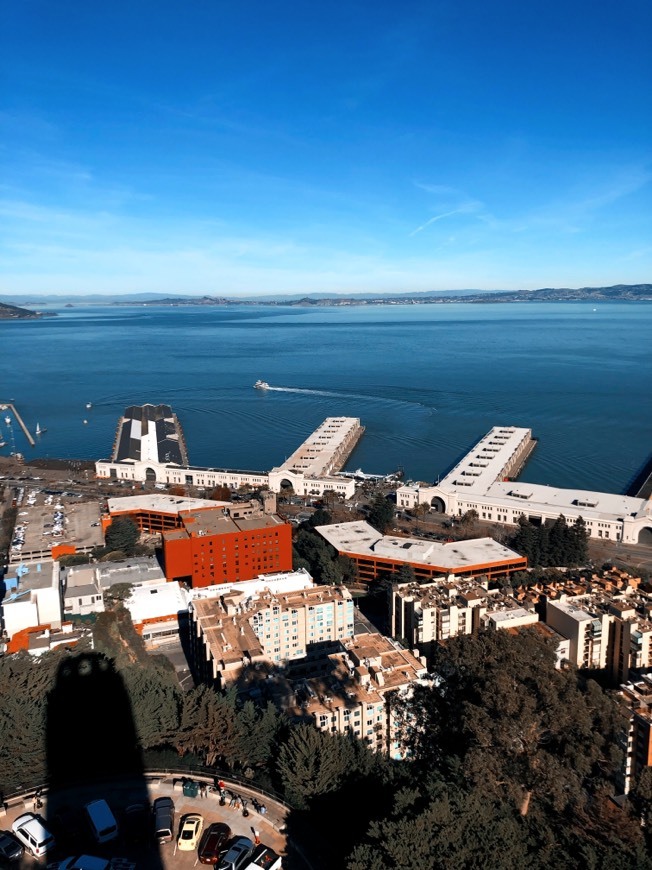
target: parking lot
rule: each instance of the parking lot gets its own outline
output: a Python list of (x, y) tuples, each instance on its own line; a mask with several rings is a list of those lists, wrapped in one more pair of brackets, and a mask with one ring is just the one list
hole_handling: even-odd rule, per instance
[(16, 502), (17, 515), (16, 524), (9, 555), (11, 563), (49, 557), (52, 547), (59, 544), (74, 545), (78, 551), (86, 551), (104, 542), (100, 525), (100, 506), (97, 500), (86, 501), (74, 496), (55, 494), (32, 485), (18, 490)]
[[(163, 778), (145, 784), (113, 785), (95, 789), (92, 793), (87, 789), (58, 795), (50, 803), (45, 795), (42, 808), (35, 810), (32, 800), (9, 807), (4, 818), (0, 819), (0, 829), (9, 831), (16, 818), (25, 812), (36, 812), (55, 836), (57, 843), (55, 851), (38, 860), (26, 854), (21, 864), (22, 868), (52, 866), (72, 855), (86, 854), (111, 859), (115, 868), (154, 870), (158, 868), (192, 868), (198, 865), (198, 851), (178, 851), (176, 840), (183, 818), (190, 813), (199, 813), (204, 821), (204, 829), (214, 821), (229, 825), (233, 836), (245, 836), (254, 841), (256, 831), (261, 842), (280, 854), (285, 854), (286, 838), (279, 830), (284, 826), (284, 808), (270, 799), (258, 796), (265, 804), (266, 812), (263, 816), (255, 810), (251, 800), (255, 793), (237, 787), (237, 794), (248, 801), (248, 816), (243, 816), (243, 810), (229, 806), (230, 790), (225, 805), (221, 807), (217, 791), (209, 791), (205, 797), (186, 797), (181, 779)], [(120, 833), (119, 839), (99, 846), (93, 839), (83, 811), (84, 804), (101, 797), (108, 802), (117, 820)], [(171, 796), (175, 805), (175, 841), (157, 846), (153, 837), (153, 821), (150, 808), (156, 797)], [(139, 803), (145, 808), (142, 835), (125, 829), (125, 809)]]

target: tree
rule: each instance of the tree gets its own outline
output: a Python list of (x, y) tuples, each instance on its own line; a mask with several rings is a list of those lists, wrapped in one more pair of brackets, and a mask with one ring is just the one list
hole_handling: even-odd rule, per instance
[(417, 522), (417, 526), (420, 519), (427, 515), (430, 511), (430, 505), (424, 502), (416, 505), (412, 510), (413, 515), (414, 515)]
[(321, 508), (314, 512), (307, 522), (310, 527), (314, 528), (318, 526), (331, 524), (332, 520), (332, 516), (330, 512)]
[(558, 813), (583, 800), (583, 795), (609, 780), (618, 762), (617, 741), (620, 725), (616, 704), (595, 683), (574, 671), (556, 671), (554, 646), (533, 631), (523, 630), (516, 637), (502, 631), (486, 631), (451, 639), (445, 647), (434, 650), (433, 668), (436, 678), (432, 686), (417, 690), (413, 703), (403, 710), (406, 736), (417, 759), (443, 771), (455, 763), (468, 784), (487, 790), (501, 799), (508, 799), (525, 816), (535, 802)]
[(384, 534), (393, 521), (394, 512), (394, 508), (392, 504), (383, 494), (379, 492), (375, 496), (372, 502), (368, 516), (368, 522), (382, 534)]
[(128, 517), (116, 517), (108, 527), (105, 534), (106, 547), (110, 550), (119, 550), (128, 556), (133, 555), (137, 543), (139, 538), (139, 532), (135, 523)]
[(283, 720), (273, 703), (269, 702), (262, 710), (254, 705), (252, 701), (246, 701), (236, 716), (236, 729), (238, 737), (237, 760), (241, 766), (263, 767), (267, 764), (271, 757)]
[(479, 515), (476, 509), (468, 509), (462, 516), (460, 521), (462, 525), (467, 527), (475, 525), (479, 519)]
[(336, 790), (345, 777), (353, 761), (354, 753), (351, 742), (342, 736), (332, 736), (323, 733), (311, 725), (299, 725), (291, 730), (288, 740), (281, 746), (277, 766), (287, 797), (294, 806), (303, 808), (307, 806), (311, 798)]
[(186, 495), (186, 487), (179, 485), (174, 485), (169, 488), (168, 493), (175, 496), (182, 496), (182, 497)]
[(232, 490), (227, 486), (223, 485), (221, 486), (216, 486), (210, 493), (208, 497), (210, 500), (223, 501), (231, 501)]
[(180, 754), (193, 753), (200, 755), (207, 766), (215, 766), (220, 758), (226, 765), (232, 765), (237, 756), (239, 740), (236, 718), (235, 697), (232, 692), (224, 696), (219, 695), (210, 687), (200, 686), (184, 695), (180, 729), (174, 742)]

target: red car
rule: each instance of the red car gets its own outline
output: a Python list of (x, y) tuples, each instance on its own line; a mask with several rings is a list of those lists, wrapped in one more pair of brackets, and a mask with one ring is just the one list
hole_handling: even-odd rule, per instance
[(225, 852), (227, 844), (232, 835), (231, 830), (228, 825), (221, 823), (213, 823), (205, 830), (198, 848), (199, 861), (203, 864), (216, 864)]

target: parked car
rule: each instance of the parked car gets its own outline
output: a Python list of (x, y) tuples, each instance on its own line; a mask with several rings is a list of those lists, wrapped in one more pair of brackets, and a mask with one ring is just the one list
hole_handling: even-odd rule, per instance
[(175, 805), (171, 798), (167, 797), (160, 797), (155, 800), (153, 806), (154, 827), (156, 840), (160, 844), (171, 842), (174, 838)]
[(86, 804), (85, 809), (92, 833), (97, 843), (101, 844), (112, 841), (118, 837), (118, 827), (117, 822), (107, 802), (103, 799), (98, 799)]
[(41, 819), (33, 813), (29, 812), (19, 816), (12, 825), (12, 832), (21, 844), (35, 857), (42, 857), (55, 848), (55, 838), (45, 827)]
[(177, 846), (180, 851), (192, 851), (196, 849), (204, 826), (204, 821), (201, 815), (193, 813), (186, 816), (183, 820), (177, 842)]
[(246, 866), (245, 870), (281, 870), (282, 866), (282, 858), (276, 852), (266, 845), (262, 844), (257, 847), (249, 859), (250, 863)]
[(150, 836), (150, 815), (148, 806), (142, 803), (137, 803), (127, 807), (124, 814), (124, 834), (126, 842), (132, 845), (139, 845), (148, 841)]
[(0, 858), (10, 861), (19, 860), (23, 854), (23, 846), (8, 832), (0, 831)]
[(232, 835), (230, 827), (223, 823), (213, 823), (207, 828), (202, 837), (198, 850), (199, 861), (203, 864), (216, 864), (227, 850), (227, 844)]
[(243, 836), (237, 836), (231, 843), (228, 850), (222, 858), (217, 866), (217, 870), (242, 870), (247, 864), (254, 850), (254, 844), (252, 840)]

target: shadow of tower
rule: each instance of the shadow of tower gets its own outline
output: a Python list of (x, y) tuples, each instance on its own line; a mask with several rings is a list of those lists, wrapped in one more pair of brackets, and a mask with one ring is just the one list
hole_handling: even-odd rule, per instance
[[(57, 843), (54, 859), (83, 854), (109, 858), (121, 858), (144, 868), (162, 868), (162, 863), (158, 847), (154, 840), (150, 802), (141, 748), (139, 744), (129, 697), (123, 681), (111, 660), (100, 654), (91, 652), (67, 657), (60, 665), (54, 687), (48, 696), (46, 742), (48, 788), (45, 809), (46, 824), (55, 836)], [(88, 803), (100, 799), (106, 800), (118, 823), (118, 837), (100, 844), (92, 831), (85, 808)]]

